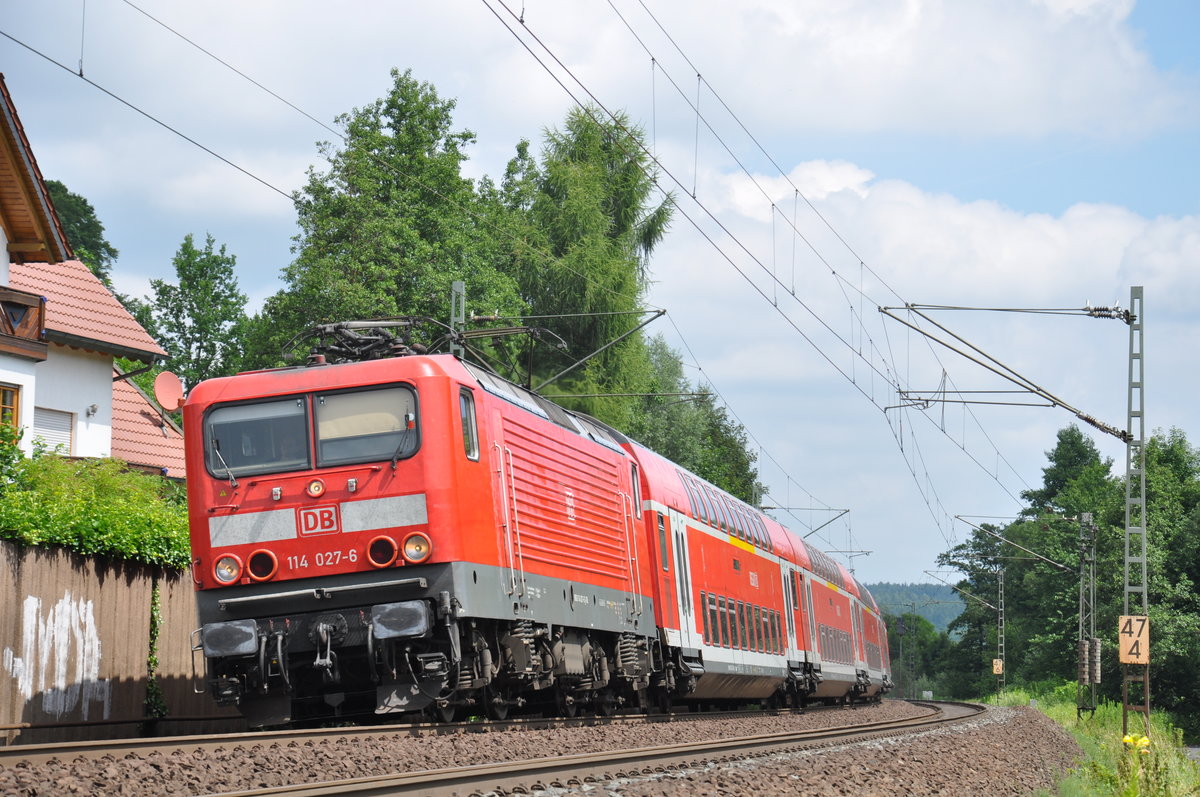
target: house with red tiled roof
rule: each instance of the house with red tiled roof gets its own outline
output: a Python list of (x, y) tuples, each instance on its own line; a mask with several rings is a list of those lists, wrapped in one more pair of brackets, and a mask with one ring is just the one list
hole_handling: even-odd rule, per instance
[(25, 429), (21, 446), (29, 453), (37, 440), (72, 457), (118, 457), (138, 466), (181, 478), (183, 474), (182, 436), (154, 404), (113, 365), (117, 356), (152, 365), (168, 356), (86, 265), (74, 259), (4, 79), (0, 74), (0, 416), (0, 422)]

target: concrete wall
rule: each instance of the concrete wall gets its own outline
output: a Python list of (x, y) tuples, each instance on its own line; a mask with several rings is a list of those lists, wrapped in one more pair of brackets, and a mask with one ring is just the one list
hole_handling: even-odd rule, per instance
[[(190, 633), (194, 626), (194, 600), (189, 576), (112, 560), (85, 557), (58, 549), (22, 548), (0, 540), (0, 593), (5, 603), (0, 615), (0, 737), (13, 744), (100, 738), (240, 730), (235, 712), (217, 709), (208, 696), (192, 694)], [(159, 586), (162, 622), (158, 644), (158, 677), (170, 715), (165, 721), (144, 723), (152, 595), (155, 584)]]

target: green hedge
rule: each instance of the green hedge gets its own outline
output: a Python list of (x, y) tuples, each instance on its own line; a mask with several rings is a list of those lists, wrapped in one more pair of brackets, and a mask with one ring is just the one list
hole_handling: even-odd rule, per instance
[(23, 458), (16, 446), (20, 433), (0, 424), (0, 537), (21, 545), (59, 546), (87, 555), (103, 555), (176, 569), (186, 568), (190, 561), (185, 498), (181, 487), (155, 475), (129, 470), (123, 462), (113, 459), (73, 460), (38, 450), (31, 459)]

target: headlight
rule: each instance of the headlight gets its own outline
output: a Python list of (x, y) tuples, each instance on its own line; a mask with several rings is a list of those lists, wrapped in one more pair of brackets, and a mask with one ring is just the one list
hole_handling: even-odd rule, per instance
[(213, 573), (217, 581), (223, 584), (229, 584), (235, 582), (241, 574), (242, 566), (240, 559), (234, 555), (230, 554), (219, 556), (213, 567)]
[(314, 479), (307, 485), (306, 490), (307, 494), (314, 498), (318, 498), (324, 494), (326, 489), (325, 485), (321, 479)]
[(405, 538), (403, 544), (403, 555), (406, 561), (410, 563), (417, 564), (423, 562), (429, 558), (431, 554), (432, 548), (430, 539), (424, 534), (420, 532), (414, 532)]

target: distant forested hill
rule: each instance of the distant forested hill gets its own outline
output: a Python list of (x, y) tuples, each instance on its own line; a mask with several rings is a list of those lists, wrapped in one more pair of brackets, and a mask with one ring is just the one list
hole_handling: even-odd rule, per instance
[(948, 586), (940, 584), (902, 584), (886, 583), (866, 584), (882, 610), (894, 615), (915, 613), (929, 620), (939, 632), (946, 630), (949, 623), (961, 613), (963, 606), (962, 598)]

